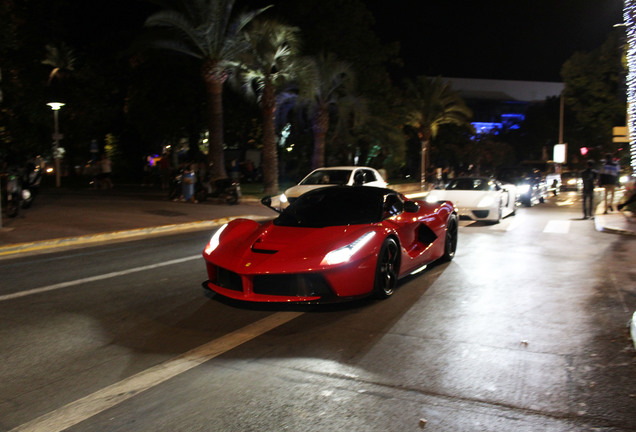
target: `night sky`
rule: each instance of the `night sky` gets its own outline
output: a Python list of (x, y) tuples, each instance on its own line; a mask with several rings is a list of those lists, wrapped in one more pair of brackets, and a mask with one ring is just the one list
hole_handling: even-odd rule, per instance
[[(576, 51), (590, 51), (601, 46), (611, 31), (624, 32), (623, 28), (612, 28), (614, 24), (622, 22), (623, 0), (377, 0), (363, 0), (376, 19), (375, 31), (383, 42), (400, 42), (404, 69), (391, 71), (400, 77), (413, 77), (419, 75), (472, 78), (550, 81), (561, 81), (560, 70), (564, 62)], [(157, 6), (142, 0), (112, 0), (108, 2), (74, 2), (72, 13), (79, 17), (70, 28), (81, 51), (81, 41), (92, 38), (102, 39), (105, 46), (123, 48), (129, 41), (125, 39), (140, 31), (145, 19)], [(235, 10), (241, 10), (248, 4), (276, 4), (278, 0), (236, 0)], [(113, 31), (119, 35), (113, 39)]]
[(601, 46), (611, 31), (624, 31), (620, 28), (614, 30), (612, 25), (622, 22), (623, 0), (483, 0), (479, 1), (417, 0), (378, 0), (365, 2), (376, 18), (377, 31), (384, 42), (397, 41), (401, 43), (406, 75), (426, 74), (431, 76), (548, 81), (561, 81), (560, 70), (563, 63), (576, 51), (590, 51)]

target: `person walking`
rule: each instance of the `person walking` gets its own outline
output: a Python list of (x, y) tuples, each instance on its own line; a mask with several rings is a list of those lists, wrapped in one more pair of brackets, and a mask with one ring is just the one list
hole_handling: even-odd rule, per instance
[(599, 186), (604, 187), (605, 191), (604, 196), (604, 201), (605, 207), (604, 214), (608, 214), (608, 210), (613, 211), (613, 206), (615, 190), (617, 183), (618, 174), (620, 167), (618, 163), (614, 161), (612, 155), (608, 153), (605, 159), (599, 175)]
[(582, 171), (581, 176), (583, 183), (583, 207), (584, 219), (588, 219), (594, 216), (594, 203), (593, 205), (594, 188), (597, 182), (598, 177), (598, 173), (593, 167), (593, 161), (588, 159), (586, 169)]
[(107, 189), (113, 188), (113, 184), (111, 179), (112, 169), (112, 163), (106, 154), (102, 154), (100, 162), (101, 175), (100, 182), (103, 187)]

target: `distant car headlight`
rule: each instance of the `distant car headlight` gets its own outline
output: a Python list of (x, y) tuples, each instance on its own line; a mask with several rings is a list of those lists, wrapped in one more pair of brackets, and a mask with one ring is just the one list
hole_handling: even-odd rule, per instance
[(629, 182), (630, 178), (630, 176), (628, 175), (624, 175), (619, 178), (619, 182), (622, 184), (625, 184)]
[(522, 185), (518, 185), (517, 189), (518, 193), (522, 195), (527, 193), (529, 192), (531, 187), (530, 186), (529, 184), (520, 184)]
[(567, 182), (568, 185), (573, 185), (577, 184), (577, 180), (575, 179), (569, 179)]
[(212, 237), (209, 242), (204, 251), (205, 254), (208, 255), (211, 253), (218, 247), (220, 239), (220, 236), (223, 231), (227, 226), (229, 224), (225, 224), (219, 228)]
[(344, 263), (349, 261), (353, 255), (372, 239), (376, 232), (368, 232), (353, 242), (347, 245), (332, 251), (326, 254), (322, 261), (321, 265), (334, 265)]
[(489, 195), (481, 199), (478, 204), (478, 207), (482, 208), (483, 207), (490, 207), (494, 205), (495, 201), (493, 197)]
[(440, 199), (439, 195), (438, 195), (433, 192), (432, 192), (428, 194), (425, 199), (427, 203), (436, 203), (441, 200)]

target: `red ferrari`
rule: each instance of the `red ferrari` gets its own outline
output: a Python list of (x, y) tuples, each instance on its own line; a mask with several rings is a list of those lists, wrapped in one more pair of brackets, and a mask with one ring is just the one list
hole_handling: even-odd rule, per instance
[[(454, 256), (457, 244), (458, 224), (456, 209), (451, 202), (429, 203), (407, 199), (401, 194), (390, 189), (371, 187), (337, 186), (313, 190), (302, 195), (275, 219), (262, 223), (247, 219), (236, 219), (218, 229), (203, 252), (209, 280), (203, 283), (204, 288), (233, 299), (258, 302), (328, 302), (352, 299), (370, 295), (383, 299), (393, 295), (399, 278), (420, 270), (435, 260), (451, 260)], [(271, 200), (267, 197), (261, 201), (269, 207)]]

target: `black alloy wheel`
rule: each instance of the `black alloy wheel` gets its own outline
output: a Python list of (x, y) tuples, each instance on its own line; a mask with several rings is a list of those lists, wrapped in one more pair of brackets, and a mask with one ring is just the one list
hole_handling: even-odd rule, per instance
[(456, 214), (451, 214), (447, 222), (445, 243), (444, 252), (442, 259), (444, 261), (451, 261), (454, 257), (456, 252), (458, 237), (458, 220)]
[(386, 299), (392, 295), (397, 285), (399, 266), (399, 248), (396, 242), (393, 238), (387, 238), (384, 242), (380, 250), (376, 267), (374, 287), (374, 296), (379, 299)]

